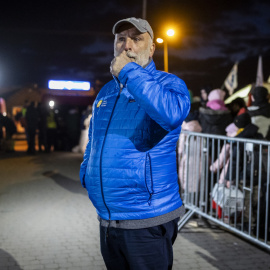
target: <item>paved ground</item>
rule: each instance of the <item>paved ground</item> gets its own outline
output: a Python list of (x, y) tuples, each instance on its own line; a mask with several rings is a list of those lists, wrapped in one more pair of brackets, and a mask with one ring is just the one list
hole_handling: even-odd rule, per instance
[[(87, 197), (85, 190), (81, 188), (78, 175), (80, 163), (82, 159), (81, 154), (59, 152), (52, 154), (38, 154), (34, 156), (28, 156), (23, 153), (0, 154), (0, 270), (14, 270), (63, 269), (76, 270), (91, 269), (95, 270), (106, 269), (99, 250), (99, 243), (98, 224), (95, 211)], [(270, 254), (216, 227), (210, 228), (200, 221), (193, 219), (186, 226), (179, 235), (174, 246), (174, 269), (198, 269), (202, 270), (221, 269), (253, 269), (270, 269)]]

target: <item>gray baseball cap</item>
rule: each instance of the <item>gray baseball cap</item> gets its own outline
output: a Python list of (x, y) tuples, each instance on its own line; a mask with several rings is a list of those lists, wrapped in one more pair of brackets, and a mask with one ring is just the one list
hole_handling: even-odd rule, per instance
[(120, 32), (118, 32), (118, 31), (121, 26), (125, 24), (131, 24), (138, 29), (141, 33), (146, 33), (147, 31), (153, 40), (154, 36), (153, 31), (150, 25), (146, 20), (139, 18), (132, 17), (130, 18), (124, 19), (117, 22), (113, 27), (112, 32), (114, 35)]

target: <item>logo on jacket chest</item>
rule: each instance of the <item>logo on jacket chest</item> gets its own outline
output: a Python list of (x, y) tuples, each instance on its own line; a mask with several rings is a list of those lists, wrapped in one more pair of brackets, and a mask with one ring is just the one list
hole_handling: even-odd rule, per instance
[(107, 100), (100, 100), (97, 104), (97, 108), (101, 106), (101, 107), (105, 107), (107, 104)]

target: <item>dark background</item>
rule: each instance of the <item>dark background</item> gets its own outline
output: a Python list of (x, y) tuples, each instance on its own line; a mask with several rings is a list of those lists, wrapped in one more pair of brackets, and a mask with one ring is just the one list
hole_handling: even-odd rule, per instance
[[(108, 1), (101, 0), (97, 1), (8, 1), (1, 3), (0, 30), (0, 87), (9, 87), (22, 86), (29, 83), (37, 83), (39, 87), (46, 87), (49, 79), (87, 80), (93, 83), (98, 79), (105, 83), (110, 79), (109, 66), (113, 56), (113, 43), (114, 37), (111, 32), (112, 27), (117, 20), (133, 16), (142, 17), (142, 1), (126, 1), (118, 0)], [(255, 82), (256, 76), (258, 56), (262, 54), (263, 60), (264, 81), (266, 81), (270, 74), (270, 1), (259, 0), (255, 1), (197, 1), (183, 0), (179, 1), (171, 0), (164, 1), (147, 0), (147, 18), (153, 29), (156, 37), (161, 36), (167, 26), (174, 26), (177, 34), (169, 43), (169, 71), (179, 76), (186, 82), (187, 86), (197, 94), (202, 86), (211, 84), (214, 89), (220, 87), (231, 69), (235, 61), (239, 61), (238, 72), (238, 89), (249, 83)], [(154, 58), (157, 68), (163, 70), (163, 45), (157, 44)]]

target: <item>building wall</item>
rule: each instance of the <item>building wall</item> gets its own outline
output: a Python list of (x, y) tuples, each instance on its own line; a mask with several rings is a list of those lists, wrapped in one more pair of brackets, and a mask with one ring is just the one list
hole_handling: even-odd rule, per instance
[(34, 101), (36, 103), (40, 102), (42, 98), (42, 91), (37, 88), (32, 88), (28, 87), (26, 88), (22, 88), (22, 89), (15, 92), (8, 96), (6, 99), (7, 112), (11, 114), (12, 112), (12, 108), (16, 106), (17, 107), (23, 106), (26, 100), (27, 100), (30, 102)]
[(12, 115), (13, 109), (15, 107), (23, 107), (27, 99), (29, 103), (33, 101), (34, 103), (45, 102), (47, 103), (50, 100), (54, 100), (59, 106), (64, 104), (69, 105), (80, 106), (84, 106), (86, 107), (94, 102), (97, 92), (93, 88), (89, 91), (81, 91), (59, 90), (53, 90), (45, 88), (39, 88), (35, 87), (25, 87), (7, 94), (5, 98), (7, 110), (8, 114)]

